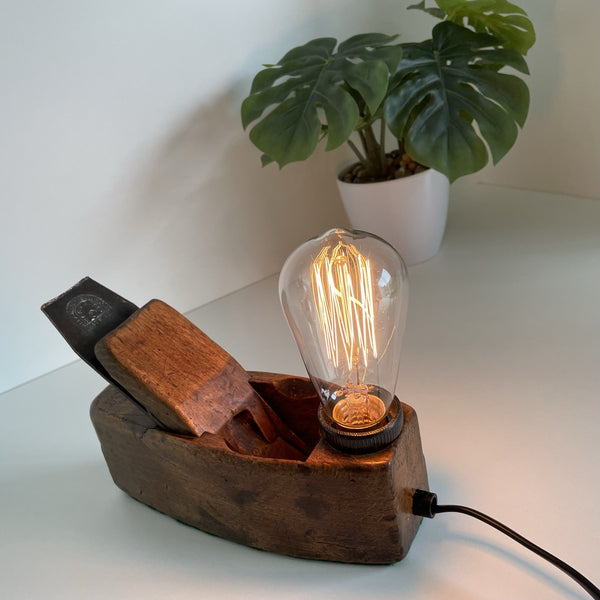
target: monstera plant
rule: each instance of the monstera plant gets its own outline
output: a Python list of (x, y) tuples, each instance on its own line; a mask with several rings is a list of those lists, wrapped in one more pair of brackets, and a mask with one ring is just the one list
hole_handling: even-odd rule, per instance
[(334, 38), (319, 38), (291, 50), (276, 64), (268, 65), (255, 76), (250, 93), (241, 106), (244, 129), (254, 123), (249, 133), (250, 139), (263, 153), (263, 165), (275, 160), (282, 167), (291, 162), (306, 160), (324, 138), (327, 151), (348, 143), (368, 180), (384, 180), (394, 177), (386, 151), (387, 130), (397, 139), (397, 154), (410, 155), (410, 160), (443, 173), (452, 181), (483, 168), (491, 158), (496, 164), (513, 145), (529, 111), (529, 90), (521, 75), (529, 72), (524, 56), (536, 40), (534, 29), (524, 10), (507, 0), (435, 0), (435, 6), (427, 7), (424, 0), (407, 8), (423, 11), (441, 21), (432, 28), (431, 38), (419, 43), (398, 43), (396, 37), (375, 33), (356, 35), (338, 45)]

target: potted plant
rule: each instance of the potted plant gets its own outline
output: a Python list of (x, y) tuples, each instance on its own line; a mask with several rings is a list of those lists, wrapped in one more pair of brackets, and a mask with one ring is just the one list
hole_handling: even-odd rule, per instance
[[(338, 44), (334, 38), (319, 38), (290, 50), (277, 64), (267, 65), (254, 78), (250, 93), (241, 106), (243, 128), (255, 122), (248, 136), (263, 153), (263, 166), (275, 160), (281, 168), (288, 163), (307, 159), (324, 138), (327, 151), (348, 143), (358, 162), (339, 174), (340, 191), (352, 190), (350, 201), (343, 198), (347, 213), (357, 204), (367, 221), (358, 222), (349, 214), (352, 225), (380, 235), (396, 246), (409, 265), (425, 260), (437, 252), (444, 232), (449, 182), (485, 167), (490, 154), (495, 165), (513, 145), (529, 111), (529, 91), (520, 74), (529, 74), (524, 56), (535, 41), (534, 27), (523, 9), (506, 0), (435, 0), (436, 6), (426, 8), (424, 0), (407, 8), (421, 10), (441, 21), (432, 28), (431, 38), (419, 43), (397, 43), (396, 37), (377, 33), (360, 34)], [(407, 201), (390, 202), (397, 193), (389, 188), (420, 180), (425, 187), (424, 192), (412, 191)], [(410, 224), (408, 216), (398, 216), (403, 204), (417, 217), (417, 224)], [(442, 200), (427, 196), (436, 183), (442, 185)], [(395, 149), (388, 151), (389, 132), (396, 140)], [(392, 204), (393, 216), (383, 214), (388, 204)], [(384, 226), (378, 230), (374, 218), (380, 218)], [(376, 199), (383, 192), (383, 201)], [(417, 215), (424, 208), (426, 215)]]

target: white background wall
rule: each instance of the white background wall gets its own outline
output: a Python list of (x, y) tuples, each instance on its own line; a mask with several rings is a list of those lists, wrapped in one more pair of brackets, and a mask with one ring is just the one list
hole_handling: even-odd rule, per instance
[[(435, 22), (428, 16), (402, 10), (409, 2), (382, 0), (223, 0), (216, 2), (201, 0), (106, 0), (86, 3), (75, 0), (17, 0), (1, 2), (0, 39), (0, 161), (2, 176), (0, 180), (0, 392), (73, 360), (74, 356), (38, 309), (40, 305), (87, 274), (141, 305), (151, 297), (160, 297), (184, 312), (277, 271), (287, 254), (305, 238), (345, 221), (332, 176), (344, 153), (320, 154), (303, 164), (260, 169), (259, 152), (250, 144), (240, 125), (239, 106), (261, 62), (274, 62), (292, 46), (320, 36), (344, 37), (363, 31), (403, 32), (405, 39), (419, 39)], [(512, 153), (498, 167), (474, 176), (485, 182), (571, 195), (600, 196), (600, 77), (598, 73), (600, 5), (596, 0), (522, 0), (538, 30), (538, 43), (530, 54), (532, 107), (528, 124)]]

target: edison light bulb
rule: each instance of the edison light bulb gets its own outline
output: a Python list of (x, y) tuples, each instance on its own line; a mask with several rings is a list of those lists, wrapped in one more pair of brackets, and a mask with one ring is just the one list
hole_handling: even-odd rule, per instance
[(402, 424), (402, 411), (394, 399), (402, 338), (405, 323), (408, 290), (406, 266), (394, 248), (376, 236), (363, 232), (334, 229), (306, 243), (293, 252), (285, 263), (280, 276), (279, 289), (282, 306), (310, 377), (322, 402), (319, 418), (329, 441), (344, 450), (367, 451), (391, 441), (398, 435)]

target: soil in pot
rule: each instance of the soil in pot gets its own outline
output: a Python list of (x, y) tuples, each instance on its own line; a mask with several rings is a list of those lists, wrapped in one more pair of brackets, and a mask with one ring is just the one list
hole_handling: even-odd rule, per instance
[(385, 176), (381, 177), (375, 177), (367, 174), (365, 167), (359, 162), (353, 164), (344, 169), (339, 176), (340, 180), (347, 183), (370, 183), (397, 179), (419, 173), (429, 168), (412, 159), (407, 153), (400, 150), (395, 150), (386, 154), (387, 164), (387, 168)]

